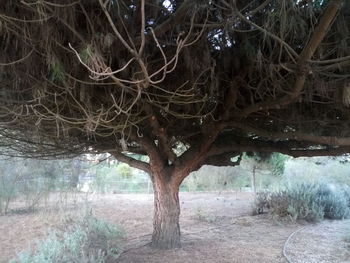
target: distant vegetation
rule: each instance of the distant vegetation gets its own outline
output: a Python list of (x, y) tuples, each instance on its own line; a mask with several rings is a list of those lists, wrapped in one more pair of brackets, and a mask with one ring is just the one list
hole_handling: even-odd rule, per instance
[(116, 160), (100, 162), (98, 160), (106, 160), (105, 156), (83, 156), (78, 158), (66, 160), (43, 160), (12, 158), (0, 158), (0, 214), (32, 212), (40, 207), (45, 206), (48, 201), (53, 194), (58, 198), (57, 202), (65, 203), (72, 194), (83, 191), (89, 193), (114, 193), (139, 192), (152, 191), (146, 174), (141, 174), (126, 164), (116, 162)]
[(350, 168), (349, 163), (350, 157), (343, 156), (341, 157), (323, 157), (301, 158), (293, 158), (279, 154), (274, 154), (264, 159), (257, 156), (244, 156), (240, 166), (234, 167), (225, 167), (221, 168), (210, 166), (204, 166), (199, 171), (195, 172), (189, 177), (185, 179), (181, 187), (186, 191), (238, 190), (253, 189), (253, 175), (255, 172), (255, 184), (258, 191), (269, 189), (274, 190), (280, 189), (280, 186), (284, 186), (293, 183), (304, 183), (302, 182), (346, 185), (350, 186)]
[(269, 188), (275, 185), (278, 185), (282, 178), (285, 169), (285, 165), (288, 157), (284, 155), (276, 153), (267, 156), (250, 153), (244, 155), (240, 165), (241, 166), (220, 168), (211, 166), (204, 166), (198, 171), (193, 173), (190, 177), (186, 178), (182, 185), (182, 190), (191, 191), (236, 190), (240, 190), (248, 188), (255, 189), (253, 188), (262, 189)]
[[(108, 156), (84, 156), (76, 159), (50, 161), (12, 158), (0, 159), (0, 214), (12, 212), (23, 212), (32, 211), (45, 204), (52, 194), (58, 194), (62, 199), (67, 198), (67, 193), (79, 192), (94, 193), (151, 193), (153, 190), (151, 182), (146, 174), (127, 165), (116, 161)], [(270, 200), (278, 198), (288, 190), (289, 195), (295, 194), (298, 188), (317, 187), (332, 187), (339, 186), (343, 189), (350, 185), (350, 168), (348, 164), (348, 157), (320, 157), (295, 159), (281, 154), (263, 155), (249, 153), (244, 155), (240, 166), (232, 167), (221, 167), (205, 166), (185, 179), (181, 186), (181, 191), (223, 191), (228, 190), (249, 191), (254, 189), (258, 192), (270, 190), (269, 195)], [(296, 213), (289, 213), (294, 218)]]
[[(22, 212), (35, 210), (41, 203), (46, 201), (49, 197), (50, 193), (58, 192), (62, 193), (67, 191), (74, 186), (75, 181), (74, 174), (74, 168), (72, 165), (73, 161), (48, 161), (27, 159), (9, 158), (4, 159), (0, 159), (0, 214), (9, 212), (10, 211)], [(12, 207), (12, 202), (20, 200), (23, 205), (19, 207), (15, 205)]]

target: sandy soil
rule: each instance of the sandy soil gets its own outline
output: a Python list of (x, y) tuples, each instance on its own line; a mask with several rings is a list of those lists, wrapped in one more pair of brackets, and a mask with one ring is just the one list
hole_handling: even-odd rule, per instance
[[(153, 196), (149, 195), (88, 195), (88, 202), (91, 206), (96, 217), (121, 225), (125, 228), (128, 236), (124, 247), (125, 251), (120, 257), (118, 262), (151, 262), (168, 263), (177, 262), (205, 263), (214, 262), (287, 262), (282, 253), (285, 242), (293, 232), (298, 231), (289, 240), (286, 246), (286, 253), (292, 262), (350, 262), (350, 244), (345, 241), (346, 234), (350, 234), (350, 220), (338, 221), (325, 221), (316, 225), (306, 224), (297, 224), (276, 222), (267, 215), (251, 216), (251, 194), (243, 192), (237, 193), (229, 192), (225, 193), (180, 193), (181, 206), (182, 248), (169, 251), (160, 251), (149, 248), (150, 234), (152, 230)], [(29, 214), (0, 216), (0, 262), (7, 262), (20, 251), (34, 244), (36, 240), (44, 237), (48, 228), (59, 224), (61, 212), (52, 209)], [(65, 212), (73, 215), (83, 208), (85, 201), (75, 199), (74, 205), (67, 204)]]

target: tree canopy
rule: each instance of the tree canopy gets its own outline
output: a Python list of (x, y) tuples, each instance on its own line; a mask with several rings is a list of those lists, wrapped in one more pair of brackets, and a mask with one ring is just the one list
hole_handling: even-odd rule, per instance
[(112, 152), (117, 158), (124, 159), (121, 152), (149, 153), (151, 149), (162, 152), (162, 156), (170, 163), (175, 162), (179, 154), (173, 153), (178, 147), (198, 154), (206, 148), (213, 152), (198, 164), (229, 164), (231, 157), (248, 150), (276, 151), (296, 156), (305, 155), (341, 154), (349, 151), (350, 57), (349, 37), (350, 17), (349, 3), (342, 1), (268, 1), (138, 1), (134, 0), (114, 1), (80, 1), (67, 0), (63, 1), (3, 1), (0, 6), (0, 45), (1, 89), (0, 98), (1, 144), (24, 155), (45, 156), (73, 155), (85, 152)]

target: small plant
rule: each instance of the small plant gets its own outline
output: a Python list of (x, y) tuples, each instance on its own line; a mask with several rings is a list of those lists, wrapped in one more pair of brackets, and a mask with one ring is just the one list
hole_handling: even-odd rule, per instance
[(253, 211), (253, 215), (261, 214), (264, 213), (264, 208), (265, 210), (269, 208), (269, 204), (268, 204), (270, 192), (268, 191), (261, 191), (256, 194), (256, 197), (254, 201)]
[(264, 192), (257, 194), (255, 204), (255, 209), (257, 213), (262, 213), (266, 209), (273, 215), (281, 218), (286, 217), (290, 217), (292, 220), (303, 219), (310, 221), (318, 221), (325, 218), (330, 219), (342, 219), (350, 217), (350, 205), (348, 191), (338, 187), (336, 188), (326, 184), (305, 184), (297, 184), (287, 187), (286, 189), (272, 192)]
[(210, 215), (203, 211), (203, 209), (199, 207), (200, 208), (197, 208), (196, 212), (196, 216), (195, 216), (198, 220), (209, 223), (213, 223), (218, 220), (217, 219), (215, 215)]
[(70, 262), (77, 263), (81, 262), (98, 263), (106, 262), (106, 260), (115, 260), (121, 252), (120, 242), (124, 235), (122, 230), (117, 227), (100, 220), (98, 220), (90, 214), (77, 221), (67, 220), (70, 224), (65, 227), (66, 231), (51, 231), (47, 239), (39, 243), (36, 252), (28, 251), (20, 253), (18, 260), (10, 261), (13, 263), (43, 263)]

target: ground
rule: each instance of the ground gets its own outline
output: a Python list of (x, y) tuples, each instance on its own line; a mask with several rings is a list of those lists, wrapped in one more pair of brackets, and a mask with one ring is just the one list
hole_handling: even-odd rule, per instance
[[(73, 215), (83, 208), (85, 203), (89, 203), (95, 216), (115, 224), (120, 224), (125, 228), (128, 237), (125, 241), (124, 251), (117, 261), (122, 263), (153, 262), (165, 263), (182, 262), (200, 263), (218, 262), (222, 263), (229, 262), (288, 262), (282, 253), (285, 247), (285, 255), (293, 262), (350, 262), (350, 244), (346, 240), (346, 235), (350, 233), (350, 220), (336, 221), (324, 221), (317, 224), (281, 222), (272, 218), (267, 214), (252, 216), (252, 194), (245, 192), (226, 192), (222, 193), (180, 193), (181, 210), (182, 248), (169, 251), (160, 251), (149, 248), (150, 234), (152, 230), (153, 195), (110, 194), (106, 195), (83, 195), (66, 198), (63, 203), (68, 200), (66, 204), (60, 206), (67, 213)], [(35, 243), (37, 239), (43, 238), (48, 228), (58, 225), (62, 211), (50, 208), (33, 213), (15, 214), (0, 216), (0, 262), (7, 262), (20, 251)]]

